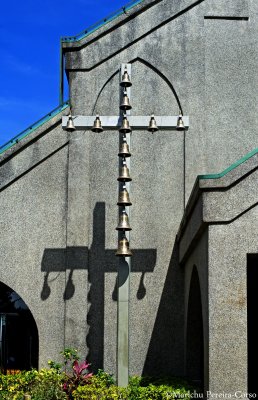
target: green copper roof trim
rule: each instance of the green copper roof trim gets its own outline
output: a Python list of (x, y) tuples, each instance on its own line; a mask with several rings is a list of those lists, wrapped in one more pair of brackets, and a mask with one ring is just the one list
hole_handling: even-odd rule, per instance
[(215, 174), (199, 175), (198, 174), (198, 179), (216, 179), (220, 178), (224, 176), (231, 171), (246, 161), (254, 155), (258, 153), (258, 148), (254, 149), (254, 150), (247, 154), (242, 158), (237, 161), (226, 169), (220, 173)]
[(137, 5), (143, 2), (145, 0), (134, 0), (127, 3), (127, 4), (111, 14), (105, 18), (97, 22), (92, 25), (87, 29), (74, 36), (64, 37), (61, 38), (61, 42), (65, 43), (70, 42), (74, 42), (79, 41), (84, 38), (88, 36), (97, 30), (101, 27), (112, 21), (118, 17), (124, 14), (132, 8)]
[(69, 101), (65, 101), (61, 106), (59, 106), (46, 115), (26, 129), (24, 130), (9, 141), (0, 147), (0, 155), (20, 141), (27, 136), (33, 132), (38, 128), (50, 120), (69, 106)]

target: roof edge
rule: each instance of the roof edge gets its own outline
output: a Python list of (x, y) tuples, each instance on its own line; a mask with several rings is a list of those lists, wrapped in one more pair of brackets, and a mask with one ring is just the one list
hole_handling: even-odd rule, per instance
[(23, 139), (28, 136), (35, 131), (35, 130), (43, 125), (53, 118), (57, 115), (64, 110), (69, 107), (69, 100), (68, 100), (53, 110), (34, 123), (17, 135), (11, 139), (6, 143), (4, 145), (0, 146), (0, 156), (6, 151), (8, 150), (18, 143)]
[(145, 0), (133, 0), (126, 4), (122, 7), (110, 14), (106, 17), (89, 26), (88, 28), (73, 36), (67, 36), (61, 37), (61, 43), (71, 43), (78, 42), (83, 39), (90, 35), (100, 28), (111, 22), (120, 16), (127, 13), (129, 11), (134, 7), (140, 4), (141, 3), (145, 2)]
[(223, 171), (219, 173), (209, 174), (199, 175), (196, 177), (200, 180), (201, 179), (216, 179), (220, 178), (224, 176), (240, 165), (246, 161), (254, 155), (258, 153), (258, 148), (257, 148), (252, 151), (246, 154), (245, 156), (238, 160)]
[[(205, 191), (216, 190), (221, 189), (215, 186), (207, 187), (202, 187), (200, 180), (203, 179), (215, 179), (224, 177), (225, 175), (233, 170), (245, 162), (258, 153), (258, 148), (257, 148), (250, 152), (223, 171), (221, 173), (217, 174), (198, 175), (193, 186), (191, 193), (186, 206), (184, 212), (178, 231), (177, 236), (177, 240), (180, 241), (183, 235), (189, 220), (201, 196)], [(227, 190), (230, 186), (226, 186)], [(203, 222), (204, 226), (207, 223)]]

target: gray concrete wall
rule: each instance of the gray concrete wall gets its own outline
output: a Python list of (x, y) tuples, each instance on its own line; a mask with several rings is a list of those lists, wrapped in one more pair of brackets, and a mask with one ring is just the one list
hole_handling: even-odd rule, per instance
[[(208, 324), (209, 320), (208, 295), (208, 289), (209, 253), (209, 230), (207, 228), (200, 238), (193, 251), (190, 255), (183, 267), (184, 269), (184, 274), (185, 278), (184, 283), (184, 342), (184, 375), (186, 376), (195, 369), (195, 359), (190, 360), (187, 356), (187, 352), (190, 350), (187, 347), (187, 340), (188, 318), (190, 318), (189, 313), (189, 297), (191, 281), (194, 267), (197, 269), (201, 293), (202, 312), (203, 324), (203, 352), (204, 374), (203, 378), (204, 392), (208, 391), (209, 385), (209, 331)], [(195, 332), (193, 337), (200, 336), (200, 332)], [(195, 353), (198, 353), (197, 348)]]
[[(180, 0), (146, 1), (137, 10), (137, 15), (120, 17), (118, 25), (105, 26), (79, 44), (66, 44), (66, 65), (70, 86), (70, 96), (74, 114), (93, 115), (115, 115), (119, 113), (119, 64), (132, 62), (132, 114), (178, 115), (180, 104), (185, 115), (189, 115), (191, 127), (187, 133), (160, 131), (156, 134), (133, 132), (131, 149), (132, 155), (131, 165), (132, 187), (131, 247), (133, 251), (130, 308), (130, 373), (168, 373), (179, 375), (184, 374), (184, 357), (183, 322), (184, 318), (183, 271), (178, 264), (178, 250), (175, 240), (186, 202), (197, 174), (218, 172), (255, 147), (257, 120), (257, 5), (255, 1)], [(15, 148), (15, 157), (8, 151), (1, 159), (2, 184), (0, 200), (3, 238), (1, 246), (2, 264), (0, 279), (19, 293), (30, 308), (38, 325), (40, 340), (40, 366), (49, 358), (56, 358), (63, 345), (77, 347), (82, 355), (87, 354), (95, 369), (99, 367), (114, 373), (116, 361), (116, 276), (118, 263), (114, 254), (117, 243), (116, 225), (117, 215), (118, 133), (75, 132), (67, 136), (57, 119)], [(204, 260), (200, 263), (199, 280), (204, 279)]]
[[(185, 149), (186, 177), (186, 200), (190, 194), (196, 175), (204, 173), (213, 173), (221, 171), (255, 147), (257, 119), (256, 113), (257, 101), (257, 26), (257, 5), (255, 1), (216, 0), (194, 1), (175, 1), (150, 2), (152, 7), (123, 24), (107, 34), (102, 31), (91, 40), (86, 38), (80, 51), (67, 53), (67, 67), (69, 71), (71, 96), (75, 113), (90, 114), (95, 112), (113, 114), (117, 110), (118, 99), (117, 88), (110, 81), (94, 109), (93, 105), (103, 85), (116, 70), (120, 63), (133, 61), (134, 78), (133, 101), (133, 114), (138, 115), (144, 113), (169, 114), (176, 115), (179, 107), (173, 96), (169, 96), (160, 83), (157, 75), (148, 79), (150, 73), (147, 67), (135, 61), (140, 58), (148, 62), (169, 79), (179, 99), (185, 114), (190, 116), (191, 127), (186, 136)], [(107, 104), (112, 99), (107, 110)]]
[(214, 225), (209, 228), (209, 311), (209, 365), (210, 385), (209, 390), (216, 392), (222, 392), (234, 394), (236, 391), (247, 392), (247, 289), (246, 285), (247, 259), (247, 253), (257, 253), (257, 244), (258, 230), (257, 225), (258, 209), (256, 206), (230, 224), (222, 225)]
[[(187, 299), (189, 291), (193, 265), (198, 269), (202, 294), (203, 306), (203, 327), (207, 340), (204, 344), (204, 349), (208, 342), (208, 349), (204, 351), (205, 369), (205, 388), (214, 393), (226, 393), (232, 396), (247, 393), (248, 367), (247, 346), (248, 342), (247, 333), (247, 254), (257, 254), (257, 152), (243, 163), (234, 168), (221, 178), (199, 179), (184, 217), (179, 234), (179, 254), (185, 270), (185, 294)], [(206, 242), (203, 241), (202, 231), (206, 232)], [(186, 318), (185, 329), (188, 329)], [(207, 280), (203, 280), (203, 272)], [(185, 347), (188, 355), (187, 343)], [(187, 318), (187, 309), (184, 316)], [(201, 270), (199, 265), (203, 266)]]
[[(131, 373), (150, 372), (149, 364), (155, 360), (163, 371), (171, 366), (171, 373), (182, 374), (182, 346), (180, 325), (182, 321), (181, 298), (174, 302), (173, 295), (182, 284), (175, 256), (174, 241), (184, 209), (184, 204), (188, 198), (197, 174), (219, 172), (253, 148), (255, 139), (257, 93), (254, 82), (257, 78), (255, 60), (257, 52), (253, 40), (256, 30), (254, 12), (254, 2), (242, 1), (191, 1), (164, 1), (160, 2), (147, 1), (137, 8), (138, 14), (131, 18), (121, 17), (118, 25), (110, 29), (106, 26), (81, 42), (81, 47), (77, 44), (66, 44), (66, 64), (70, 85), (70, 96), (74, 114), (91, 115), (115, 115), (119, 113), (119, 64), (127, 62), (132, 63), (132, 114), (178, 115), (180, 103), (185, 114), (190, 116), (191, 127), (187, 133), (160, 131), (155, 134), (133, 132), (131, 174), (133, 179), (131, 196), (133, 201), (131, 223), (132, 227), (131, 246), (136, 254), (133, 264), (131, 288)], [(90, 184), (88, 216), (90, 222), (98, 206), (105, 217), (105, 226), (94, 228), (95, 223), (89, 231), (89, 244), (93, 252), (89, 260), (89, 267), (92, 272), (89, 287), (87, 344), (92, 361), (110, 371), (115, 369), (116, 307), (114, 296), (117, 264), (112, 252), (116, 246), (116, 236), (117, 162), (118, 134), (109, 132), (98, 135), (86, 131), (84, 140), (82, 134), (74, 133), (74, 144), (78, 158), (82, 160), (89, 156), (88, 172), (79, 179)], [(163, 326), (160, 315), (171, 315), (171, 356), (157, 345)], [(137, 258), (138, 250), (149, 253), (149, 262), (145, 257)], [(165, 282), (165, 276), (173, 277), (168, 286)], [(162, 298), (170, 299), (166, 306), (162, 306)], [(137, 295), (142, 286), (144, 295)]]
[(219, 393), (226, 393), (233, 396), (237, 392), (243, 394), (248, 392), (247, 339), (247, 255), (257, 253), (257, 236), (258, 232), (257, 225), (258, 210), (256, 205), (231, 223), (211, 225), (207, 228), (196, 244), (194, 249), (189, 256), (184, 264), (185, 278), (185, 310), (184, 315), (185, 337), (185, 374), (187, 375), (189, 366), (186, 361), (187, 359), (189, 364), (187, 341), (187, 329), (190, 286), (193, 268), (197, 267), (201, 290), (204, 343), (204, 393), (208, 390), (214, 394)]
[[(26, 303), (32, 313), (37, 325), (39, 336), (39, 366), (46, 366), (49, 359), (58, 359), (59, 351), (63, 348), (65, 339), (64, 328), (65, 303), (63, 298), (66, 282), (64, 250), (66, 246), (67, 170), (67, 160), (68, 150), (66, 134), (62, 131), (59, 117), (59, 121), (55, 118), (43, 128), (39, 128), (37, 132), (33, 134), (34, 142), (27, 147), (23, 147), (22, 143), (15, 146), (17, 151), (20, 146), (20, 151), (12, 156), (14, 148), (5, 153), (0, 160), (1, 187), (0, 200), (1, 258), (0, 281), (6, 284), (18, 293)], [(48, 255), (52, 249), (59, 249), (63, 252), (63, 256), (57, 260), (55, 255)], [(44, 278), (49, 270), (49, 275), (45, 280)]]

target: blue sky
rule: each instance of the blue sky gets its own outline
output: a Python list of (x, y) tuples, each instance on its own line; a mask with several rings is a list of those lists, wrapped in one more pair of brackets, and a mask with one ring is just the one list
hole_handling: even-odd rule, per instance
[(28, 0), (8, 0), (1, 3), (0, 24), (0, 45), (1, 51), (0, 74), (0, 146), (59, 105), (59, 45), (61, 36), (73, 36), (129, 2), (126, 0), (46, 0), (42, 1)]

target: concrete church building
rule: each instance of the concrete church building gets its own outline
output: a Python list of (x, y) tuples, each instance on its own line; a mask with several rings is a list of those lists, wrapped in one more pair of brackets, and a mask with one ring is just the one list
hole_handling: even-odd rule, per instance
[[(202, 383), (205, 389), (216, 393), (257, 392), (256, 361), (258, 356), (257, 331), (254, 324), (257, 318), (258, 246), (258, 184), (258, 150), (257, 145), (258, 107), (258, 0), (139, 0), (133, 2), (99, 26), (72, 38), (64, 38), (62, 44), (65, 70), (69, 84), (70, 100), (0, 149), (0, 224), (1, 238), (0, 301), (1, 369), (23, 368), (46, 366), (47, 359), (57, 359), (63, 347), (74, 347), (91, 362), (94, 370), (101, 368), (116, 375), (117, 353), (117, 308), (129, 305), (129, 374), (168, 374), (188, 377)], [(130, 248), (133, 257), (116, 257), (119, 235), (117, 231), (119, 185), (118, 178), (120, 128), (124, 111), (133, 133), (123, 134), (129, 142), (131, 157), (126, 158), (133, 182), (125, 183), (133, 206), (126, 206), (130, 220)], [(117, 278), (120, 266), (131, 259), (129, 299), (118, 297), (118, 289), (128, 284), (129, 276)], [(125, 95), (119, 81), (126, 65), (132, 85)], [(98, 113), (104, 132), (93, 132), (91, 128)], [(151, 133), (147, 130), (152, 113), (160, 130)], [(18, 344), (26, 350), (24, 364), (19, 364)], [(126, 96), (132, 107), (128, 112), (119, 109)], [(76, 127), (72, 132), (66, 130), (67, 121)], [(126, 330), (122, 312), (118, 323)]]

